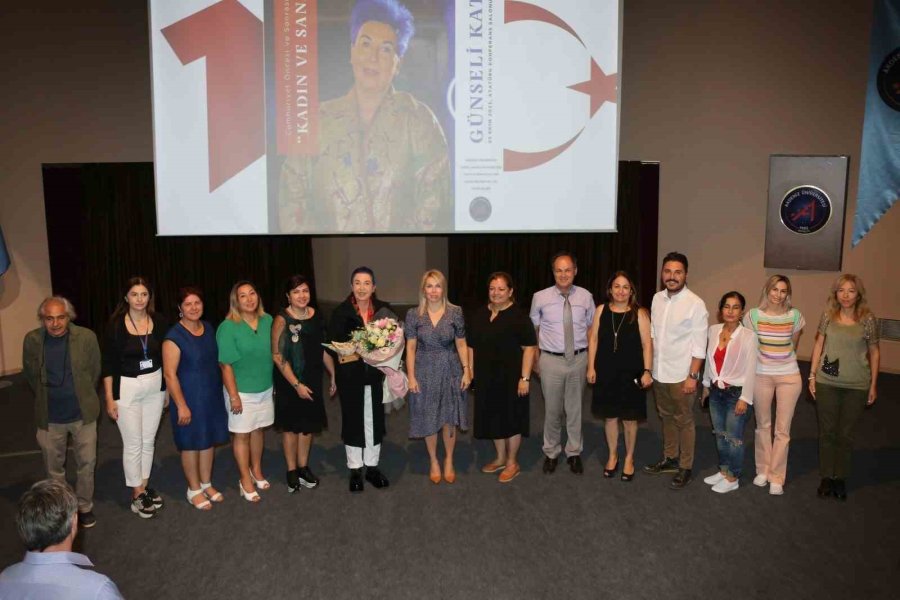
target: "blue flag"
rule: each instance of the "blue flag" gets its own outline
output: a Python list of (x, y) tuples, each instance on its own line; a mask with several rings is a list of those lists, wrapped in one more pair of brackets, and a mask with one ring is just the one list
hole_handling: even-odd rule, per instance
[(10, 259), (5, 243), (2, 231), (0, 228), (0, 276), (2, 276), (8, 269), (10, 265)]
[(870, 60), (862, 144), (858, 193), (852, 243), (854, 248), (882, 216), (887, 212), (900, 196), (900, 0), (875, 0), (871, 40)]

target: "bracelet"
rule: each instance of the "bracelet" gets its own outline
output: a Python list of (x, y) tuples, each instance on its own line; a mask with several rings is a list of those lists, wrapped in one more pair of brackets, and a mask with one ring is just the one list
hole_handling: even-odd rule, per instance
[(529, 381), (530, 383), (530, 378), (526, 376), (522, 376), (521, 378), (520, 376), (520, 381), (528, 383)]
[(816, 379), (816, 375), (814, 373), (809, 375), (808, 380), (812, 380)]
[(462, 367), (464, 369), (468, 369), (469, 367), (469, 365), (467, 364), (463, 364)]
[(292, 385), (292, 386), (294, 389), (298, 389), (302, 382), (298, 379), (297, 383)]
[(646, 372), (647, 373), (651, 374), (651, 378), (652, 376), (652, 370), (648, 368), (644, 368), (642, 372), (642, 374)]

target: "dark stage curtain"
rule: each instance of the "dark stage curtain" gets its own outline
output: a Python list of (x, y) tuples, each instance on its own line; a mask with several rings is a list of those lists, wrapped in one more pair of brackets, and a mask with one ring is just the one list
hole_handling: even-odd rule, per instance
[[(516, 285), (515, 293), (517, 301), (527, 310), (534, 292), (554, 284), (550, 263), (553, 255), (562, 250), (573, 252), (579, 262), (576, 284), (591, 291), (598, 303), (606, 301), (606, 282), (616, 270), (626, 270), (636, 279), (641, 304), (648, 307), (656, 289), (657, 271), (659, 164), (634, 161), (623, 161), (619, 163), (617, 233), (470, 234), (450, 236), (448, 245), (449, 279), (449, 297), (467, 309), (487, 302), (487, 278), (493, 271), (507, 271), (512, 275)], [(550, 211), (555, 209), (549, 205), (546, 210)]]
[(155, 288), (155, 309), (174, 321), (177, 317), (176, 294), (179, 286), (198, 285), (205, 293), (204, 318), (216, 325), (227, 312), (229, 290), (238, 279), (249, 279), (256, 284), (267, 311), (273, 314), (285, 303), (281, 285), (287, 276), (298, 272), (314, 278), (311, 239), (307, 236), (224, 236), (156, 237), (156, 224), (153, 163), (105, 163), (97, 164), (43, 165), (43, 178), (53, 293), (65, 295), (73, 302), (79, 315), (77, 322), (102, 334), (110, 315), (122, 295), (122, 286), (133, 275), (146, 276)]

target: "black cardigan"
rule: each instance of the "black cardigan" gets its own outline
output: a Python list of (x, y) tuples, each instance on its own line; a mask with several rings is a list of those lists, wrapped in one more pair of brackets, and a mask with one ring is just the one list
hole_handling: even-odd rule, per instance
[[(384, 375), (377, 369), (360, 360), (341, 364), (334, 353), (329, 351), (335, 357), (336, 381), (342, 412), (342, 439), (347, 446), (365, 447), (364, 422), (364, 387), (369, 384), (372, 389), (373, 436), (375, 444), (380, 444), (385, 434), (385, 416), (382, 404), (382, 386)], [(343, 342), (348, 340), (353, 330), (363, 326), (362, 320), (349, 300), (345, 300), (332, 313), (328, 329), (331, 340)], [(378, 300), (373, 300), (374, 318), (388, 317), (397, 318), (390, 305)]]
[[(124, 318), (120, 318), (108, 324), (103, 346), (101, 372), (101, 377), (113, 377), (113, 400), (120, 400), (121, 358), (124, 351), (124, 347), (129, 335), (125, 326)], [(170, 324), (165, 316), (159, 313), (155, 313), (151, 315), (153, 322), (153, 330), (150, 335), (158, 344), (159, 352), (150, 352), (150, 358), (162, 369), (162, 361), (161, 348)], [(165, 378), (162, 378), (161, 391), (166, 390)]]

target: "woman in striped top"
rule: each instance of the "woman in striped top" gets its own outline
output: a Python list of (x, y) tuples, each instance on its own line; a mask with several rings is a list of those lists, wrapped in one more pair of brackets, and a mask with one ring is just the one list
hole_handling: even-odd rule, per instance
[[(802, 381), (796, 357), (796, 347), (805, 322), (799, 311), (791, 306), (791, 285), (789, 279), (782, 275), (773, 275), (767, 281), (763, 289), (759, 307), (750, 310), (744, 320), (744, 325), (756, 333), (758, 341), (758, 356), (754, 394), (754, 403), (756, 414), (755, 450), (756, 476), (753, 481), (755, 485), (763, 487), (769, 484), (769, 494), (782, 495), (786, 474), (791, 423), (802, 388)], [(774, 442), (772, 431), (772, 415), (773, 395), (776, 400)]]

